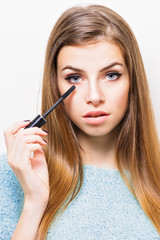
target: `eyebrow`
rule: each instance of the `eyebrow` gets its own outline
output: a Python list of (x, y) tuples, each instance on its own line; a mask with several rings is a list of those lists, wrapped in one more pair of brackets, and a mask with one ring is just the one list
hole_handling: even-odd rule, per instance
[[(122, 66), (123, 66), (123, 64), (119, 62), (114, 62), (109, 65), (101, 69), (99, 72), (102, 72), (112, 67), (117, 65)], [(70, 65), (65, 66), (62, 70), (63, 71), (67, 69), (68, 69), (78, 72), (84, 72), (84, 70), (74, 67)]]

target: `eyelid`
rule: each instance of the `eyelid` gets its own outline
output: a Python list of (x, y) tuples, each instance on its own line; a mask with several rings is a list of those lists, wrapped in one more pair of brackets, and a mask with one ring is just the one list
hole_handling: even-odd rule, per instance
[(78, 74), (71, 74), (69, 75), (63, 79), (70, 80), (72, 78), (78, 77), (76, 78), (83, 78)]
[(108, 81), (113, 81), (117, 80), (121, 77), (122, 73), (117, 72), (119, 71), (112, 70), (114, 71), (110, 71), (105, 74), (105, 78), (106, 77), (111, 74), (114, 76), (116, 76), (116, 79), (111, 79)]
[[(68, 82), (75, 83), (73, 84), (79, 83), (82, 78), (79, 74), (70, 74), (63, 79), (67, 80)], [(75, 78), (80, 79), (80, 80), (76, 82), (77, 81), (72, 80), (72, 78)]]
[(105, 72), (105, 75), (113, 74), (119, 76), (123, 74), (118, 71), (112, 70), (110, 72), (109, 70), (106, 74)]
[[(63, 78), (69, 82), (72, 82), (73, 84), (74, 80), (72, 80), (72, 78), (76, 78), (80, 80), (76, 82), (75, 80), (75, 83), (75, 84), (80, 82), (83, 78), (81, 75), (82, 74), (76, 73), (69, 73), (71, 74), (67, 74), (67, 76)], [(110, 70), (105, 73), (103, 78), (105, 78), (110, 74), (117, 76), (116, 79), (114, 79), (111, 81), (119, 79), (121, 76), (123, 74), (118, 71), (114, 70)]]
[(64, 78), (67, 79), (65, 78), (76, 77), (81, 77), (81, 75), (80, 74), (72, 73), (70, 74), (69, 74)]
[(107, 74), (111, 74), (111, 73), (116, 75), (117, 73), (117, 75), (122, 74), (118, 71), (114, 70), (109, 70), (111, 71), (107, 71), (106, 76)]

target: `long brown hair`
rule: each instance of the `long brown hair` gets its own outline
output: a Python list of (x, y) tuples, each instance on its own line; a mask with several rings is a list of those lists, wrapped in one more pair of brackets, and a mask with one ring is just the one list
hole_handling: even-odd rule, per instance
[[(74, 7), (64, 12), (55, 25), (49, 39), (46, 54), (43, 82), (42, 95), (42, 114), (57, 101), (60, 95), (57, 85), (56, 77), (57, 61), (57, 55), (62, 47), (68, 45), (84, 45), (104, 39), (116, 43), (121, 49), (128, 69), (130, 81), (129, 103), (127, 111), (123, 119), (120, 124), (116, 155), (118, 168), (125, 182), (130, 190), (138, 200), (141, 206), (159, 232), (160, 234), (160, 148), (157, 130), (156, 129), (154, 115), (150, 98), (148, 85), (141, 56), (137, 42), (132, 31), (126, 22), (116, 13), (110, 9), (99, 5), (92, 5), (85, 7)], [(47, 117), (47, 122), (44, 129), (49, 132), (47, 141), (48, 143), (45, 152), (48, 165), (50, 186), (50, 195), (48, 204), (40, 224), (37, 236), (38, 239), (44, 239), (51, 224), (61, 212), (65, 210), (68, 205), (75, 197), (78, 193), (82, 185), (83, 179), (83, 171), (82, 158), (80, 152), (80, 148), (76, 134), (75, 127), (67, 115), (63, 103), (54, 110), (54, 112)], [(130, 173), (130, 178), (128, 179), (122, 166), (126, 166)]]

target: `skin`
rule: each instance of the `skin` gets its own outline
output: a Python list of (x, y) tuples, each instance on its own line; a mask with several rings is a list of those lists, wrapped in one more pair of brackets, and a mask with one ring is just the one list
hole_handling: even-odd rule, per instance
[[(82, 46), (65, 46), (60, 50), (57, 61), (57, 72), (58, 86), (61, 94), (68, 90), (73, 84), (76, 86), (76, 90), (67, 98), (64, 101), (65, 107), (69, 116), (73, 122), (79, 129), (78, 136), (80, 143), (84, 150), (84, 163), (87, 163), (106, 168), (116, 168), (115, 149), (116, 140), (118, 132), (116, 128), (124, 116), (128, 107), (129, 81), (128, 71), (120, 48), (116, 44), (106, 41), (101, 41), (96, 43)], [(110, 114), (106, 119), (106, 120), (98, 124), (91, 124), (85, 121), (83, 116), (89, 111), (101, 110)], [(114, 73), (122, 74), (119, 76)]]
[[(47, 205), (49, 196), (49, 182), (48, 169), (43, 149), (46, 144), (46, 142), (42, 139), (48, 134), (41, 129), (36, 127), (32, 128), (25, 129), (23, 128), (29, 124), (29, 122), (22, 122), (22, 121), (14, 124), (4, 131), (4, 135), (6, 143), (7, 150), (8, 162), (14, 172), (20, 183), (22, 187), (24, 194), (24, 205), (22, 213), (13, 235), (11, 239), (18, 240), (22, 239), (25, 240), (34, 240), (36, 235), (39, 224)], [(34, 154), (32, 158), (31, 157), (32, 151)]]
[[(82, 146), (84, 155), (84, 163), (90, 163), (101, 167), (110, 168), (116, 168), (115, 153), (115, 146), (117, 135), (117, 126), (124, 116), (128, 106), (129, 80), (127, 68), (124, 61), (123, 56), (118, 46), (112, 43), (102, 41), (95, 44), (82, 46), (66, 46), (61, 49), (57, 61), (58, 66), (57, 73), (58, 84), (61, 95), (67, 91), (72, 84), (76, 85), (76, 90), (65, 99), (64, 103), (69, 116), (79, 129), (77, 134), (79, 141)], [(8, 162), (16, 175), (23, 189), (24, 195), (24, 205), (22, 213), (13, 235), (11, 239), (18, 240), (34, 240), (42, 217), (47, 205), (49, 197), (49, 182), (48, 169), (43, 149), (46, 143), (43, 139), (48, 134), (38, 127), (23, 129), (30, 123), (22, 121), (14, 124), (5, 130), (4, 134), (7, 148)], [(102, 110), (110, 114), (105, 119), (99, 123), (93, 124), (88, 123), (83, 116), (89, 111)], [(68, 79), (71, 74), (76, 76)], [(32, 159), (30, 153), (34, 153)], [(115, 72), (119, 74), (121, 75), (116, 75)]]

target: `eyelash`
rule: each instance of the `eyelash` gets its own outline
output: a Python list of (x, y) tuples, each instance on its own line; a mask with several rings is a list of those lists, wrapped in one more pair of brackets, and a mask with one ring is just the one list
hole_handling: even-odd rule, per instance
[(70, 75), (64, 79), (71, 83), (75, 83), (75, 84), (79, 82), (75, 82), (75, 81), (71, 79), (75, 78), (79, 78), (77, 79), (81, 78), (81, 76), (74, 74), (76, 75)]
[[(79, 81), (76, 82), (76, 80), (82, 78), (80, 77), (82, 76), (78, 75), (74, 74), (76, 75), (70, 75), (64, 79), (71, 83), (75, 83), (73, 84), (79, 83)], [(110, 72), (106, 74), (105, 77), (109, 76), (110, 75), (116, 76), (116, 79), (108, 80), (111, 81), (115, 81), (119, 79), (122, 74), (121, 74), (117, 72)], [(74, 80), (72, 79), (75, 78)]]
[(122, 74), (121, 74), (117, 72), (110, 72), (105, 75), (106, 76), (111, 75), (116, 76), (116, 79), (109, 80), (111, 81), (115, 81), (119, 79)]

